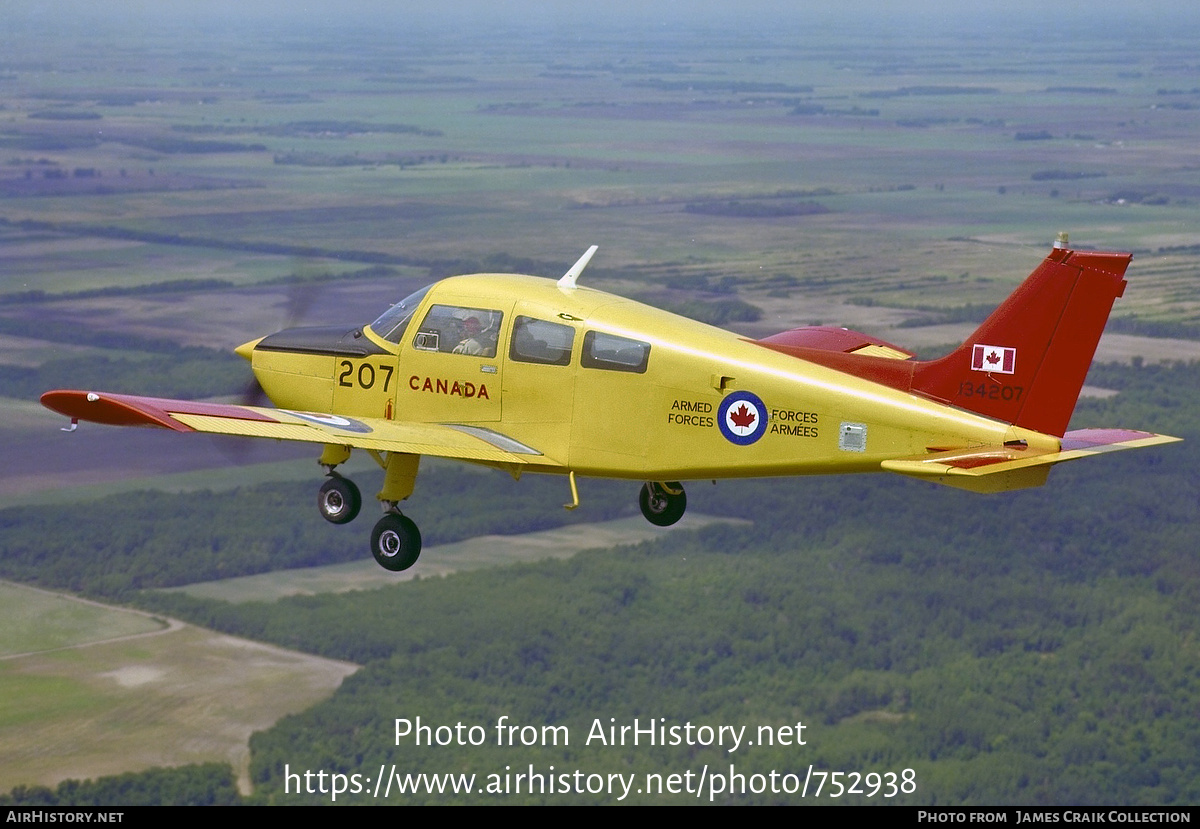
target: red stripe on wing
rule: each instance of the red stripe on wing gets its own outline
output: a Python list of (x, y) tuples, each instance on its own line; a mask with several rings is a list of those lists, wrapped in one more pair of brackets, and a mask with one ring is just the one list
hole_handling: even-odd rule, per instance
[(72, 418), (111, 425), (128, 426), (154, 426), (182, 432), (195, 431), (170, 417), (171, 413), (204, 415), (262, 422), (279, 422), (273, 418), (243, 406), (96, 392), (73, 390), (54, 390), (41, 395), (41, 402), (48, 408)]

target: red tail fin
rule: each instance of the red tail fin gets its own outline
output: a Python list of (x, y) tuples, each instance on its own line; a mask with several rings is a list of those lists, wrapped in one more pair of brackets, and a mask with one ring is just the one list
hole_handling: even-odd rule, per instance
[(1065, 431), (1114, 300), (1122, 295), (1125, 283), (1123, 276), (1132, 258), (1131, 254), (1070, 251), (1056, 248), (962, 346), (940, 360), (919, 364), (914, 373), (912, 390), (968, 410), (1046, 434), (1062, 436)]

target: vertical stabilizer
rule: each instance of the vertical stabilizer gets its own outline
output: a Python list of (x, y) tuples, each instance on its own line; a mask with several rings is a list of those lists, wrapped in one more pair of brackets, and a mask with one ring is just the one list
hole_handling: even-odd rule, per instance
[(920, 364), (914, 373), (912, 390), (974, 412), (1046, 434), (1063, 436), (1115, 299), (1124, 293), (1124, 274), (1132, 258), (1131, 254), (1072, 251), (1057, 245), (1048, 258), (988, 317), (965, 343), (945, 358)]

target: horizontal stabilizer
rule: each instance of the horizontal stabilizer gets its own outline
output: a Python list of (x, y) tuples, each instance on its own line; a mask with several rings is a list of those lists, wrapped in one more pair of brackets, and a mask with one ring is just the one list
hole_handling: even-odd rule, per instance
[(1134, 430), (1116, 429), (1081, 429), (1067, 432), (1061, 440), (1061, 448), (1057, 451), (1038, 450), (1019, 444), (982, 447), (944, 451), (883, 461), (881, 467), (886, 470), (978, 492), (998, 492), (1039, 486), (1044, 483), (1050, 467), (1059, 463), (1101, 453), (1152, 446), (1182, 440), (1175, 437)]
[(878, 338), (846, 328), (830, 326), (805, 326), (776, 334), (756, 341), (759, 345), (795, 356), (804, 356), (805, 349), (857, 354), (895, 359), (906, 360), (914, 356), (912, 352)]

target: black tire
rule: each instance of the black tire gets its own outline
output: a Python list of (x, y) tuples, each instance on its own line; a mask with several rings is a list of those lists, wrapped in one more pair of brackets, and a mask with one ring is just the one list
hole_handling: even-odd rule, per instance
[(647, 483), (642, 487), (639, 498), (639, 505), (644, 516), (650, 523), (662, 527), (670, 526), (678, 522), (685, 513), (687, 505), (686, 495), (681, 484), (677, 482), (669, 482), (664, 485), (656, 483)]
[(362, 504), (361, 492), (352, 481), (337, 475), (331, 475), (321, 487), (317, 497), (318, 509), (323, 518), (331, 523), (340, 525), (349, 523), (359, 514)]
[(406, 570), (415, 564), (421, 552), (421, 534), (415, 523), (407, 517), (397, 513), (388, 513), (381, 518), (374, 527), (371, 538), (371, 547), (373, 555), (378, 564), (389, 571), (398, 572)]

